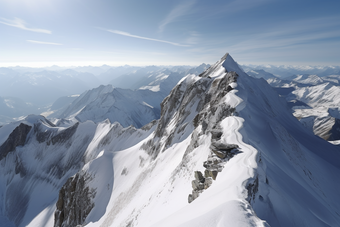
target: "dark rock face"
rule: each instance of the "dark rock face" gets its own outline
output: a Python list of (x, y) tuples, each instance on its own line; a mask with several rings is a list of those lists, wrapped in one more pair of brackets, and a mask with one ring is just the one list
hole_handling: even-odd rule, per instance
[(34, 132), (36, 136), (36, 140), (40, 143), (42, 143), (48, 140), (49, 138), (53, 133), (53, 131), (51, 130), (43, 130), (42, 127), (42, 123), (39, 123), (34, 125)]
[(76, 131), (79, 124), (79, 122), (76, 123), (76, 124), (66, 129), (60, 133), (53, 137), (52, 137), (51, 141), (54, 146), (57, 143), (63, 143), (67, 141)]
[(192, 185), (193, 191), (192, 189), (192, 194), (189, 194), (188, 198), (188, 202), (190, 203), (198, 197), (203, 191), (204, 190), (210, 187), (212, 183), (213, 182), (211, 177), (206, 177), (208, 178), (203, 177), (203, 174), (199, 171), (195, 171), (194, 176), (195, 176), (195, 180), (192, 181)]
[(253, 201), (254, 203), (256, 196), (257, 191), (258, 193), (259, 182), (258, 177), (257, 175), (253, 181), (248, 183), (246, 187), (247, 191), (248, 191), (248, 195), (247, 200), (251, 205)]
[(59, 198), (56, 204), (55, 218), (54, 227), (73, 227), (79, 225), (83, 225), (86, 218), (93, 208), (94, 204), (92, 200), (95, 196), (96, 192), (94, 189), (88, 187), (87, 182), (92, 178), (86, 174), (77, 173), (74, 177), (69, 178), (65, 184), (62, 188), (59, 193)]
[(219, 158), (224, 159), (228, 157), (229, 156), (230, 158), (234, 156), (235, 153), (233, 151), (234, 149), (238, 149), (239, 148), (238, 145), (232, 144), (227, 144), (219, 142), (212, 142), (210, 148)]
[(13, 152), (17, 146), (22, 146), (25, 144), (27, 136), (30, 131), (32, 127), (28, 125), (22, 123), (18, 126), (17, 126), (9, 136), (7, 140), (0, 146), (0, 160), (1, 160), (6, 157), (9, 152)]

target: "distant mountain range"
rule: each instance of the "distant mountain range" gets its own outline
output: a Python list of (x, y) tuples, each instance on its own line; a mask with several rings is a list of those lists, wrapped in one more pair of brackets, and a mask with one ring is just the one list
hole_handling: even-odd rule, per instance
[(283, 78), (289, 77), (294, 75), (305, 74), (312, 74), (317, 75), (321, 77), (332, 75), (340, 75), (340, 66), (289, 66), (283, 65), (279, 66), (271, 65), (242, 65), (242, 68), (247, 72), (251, 70), (263, 70), (272, 74), (273, 74), (278, 77)]

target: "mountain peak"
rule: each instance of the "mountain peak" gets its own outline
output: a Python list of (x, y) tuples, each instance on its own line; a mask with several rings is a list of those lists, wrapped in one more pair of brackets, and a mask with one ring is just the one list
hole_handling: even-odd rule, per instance
[(209, 67), (209, 68), (199, 75), (199, 77), (216, 77), (221, 76), (221, 75), (226, 73), (227, 72), (235, 72), (239, 75), (245, 74), (244, 72), (234, 60), (230, 55), (229, 53), (226, 53), (221, 59), (214, 64)]
[(238, 64), (239, 63), (236, 63), (229, 53), (226, 53), (222, 58), (223, 62), (222, 66), (226, 69), (227, 72), (233, 71), (240, 75), (244, 73), (243, 71)]

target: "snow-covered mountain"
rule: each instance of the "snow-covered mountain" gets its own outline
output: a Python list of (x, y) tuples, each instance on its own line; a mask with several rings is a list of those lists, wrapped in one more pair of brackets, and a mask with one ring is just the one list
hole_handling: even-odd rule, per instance
[(106, 121), (96, 124), (90, 121), (81, 122), (69, 127), (57, 127), (42, 117), (32, 116), (22, 121), (0, 127), (0, 200), (0, 221), (8, 226), (130, 226), (181, 226), (185, 227), (228, 226), (294, 226), (340, 226), (340, 183), (338, 179), (340, 172), (340, 148), (317, 137), (300, 124), (292, 114), (285, 100), (264, 80), (250, 77), (240, 69), (228, 53), (222, 59), (198, 76), (191, 74), (182, 79), (162, 102), (160, 119), (138, 129), (132, 127), (122, 128), (119, 124)]
[(139, 128), (153, 120), (158, 119), (160, 115), (160, 104), (166, 95), (160, 92), (155, 92), (148, 90), (135, 90), (135, 91), (127, 89), (114, 88), (110, 85), (102, 85), (97, 88), (85, 92), (68, 105), (49, 115), (48, 118), (66, 119), (76, 123), (78, 121), (83, 122), (90, 120), (97, 123), (108, 119), (112, 122), (118, 122), (125, 127), (132, 125)]
[(146, 87), (155, 90), (161, 84), (168, 87), (166, 93), (170, 92), (174, 85), (173, 80), (177, 83), (180, 79), (189, 74), (193, 74), (198, 75), (210, 66), (206, 64), (202, 64), (196, 67), (182, 66), (151, 66), (135, 68), (132, 72), (123, 74), (117, 77), (114, 77), (110, 82), (113, 86), (128, 89), (137, 89)]
[(339, 76), (334, 75), (330, 76), (320, 77), (316, 75), (296, 75), (284, 79), (272, 78), (267, 79), (267, 81), (281, 96), (285, 97), (293, 111), (294, 116), (299, 119), (302, 124), (307, 128), (313, 131), (317, 135), (324, 139), (331, 141), (340, 140), (340, 129), (339, 125), (340, 117), (340, 111), (338, 108), (340, 104), (340, 96), (339, 98), (340, 91)]
[(304, 75), (302, 74), (318, 75), (322, 77), (326, 76), (335, 75), (340, 75), (340, 66), (302, 66), (282, 65), (278, 66), (272, 65), (244, 65), (241, 67), (243, 67), (245, 71), (258, 70), (265, 70), (265, 71), (275, 75), (276, 76), (283, 78), (289, 77), (295, 75)]
[(261, 69), (257, 69), (259, 70), (251, 70), (247, 71), (247, 74), (253, 77), (258, 78), (264, 78), (265, 80), (272, 79), (278, 79), (278, 77), (272, 74)]
[[(97, 156), (92, 156), (106, 149), (104, 145), (110, 144), (112, 149), (120, 150), (131, 146), (148, 135), (148, 129), (143, 129), (137, 130), (131, 127), (125, 129), (117, 123), (111, 125), (108, 121), (97, 124), (88, 121), (84, 123), (77, 123), (70, 127), (57, 127), (52, 123), (41, 116), (30, 115), (25, 119), (21, 121), (8, 124), (0, 128), (0, 167), (1, 171), (0, 178), (0, 198), (1, 202), (0, 211), (0, 220), (1, 226), (53, 226), (53, 222), (55, 205), (60, 189), (66, 183), (67, 179), (79, 171), (85, 164)], [(34, 220), (44, 209), (50, 216), (36, 224)], [(87, 153), (89, 148), (91, 152)]]
[[(197, 67), (184, 70), (176, 68), (172, 71), (168, 69), (164, 68), (154, 71), (146, 71), (155, 68), (154, 66), (150, 67), (145, 67), (137, 73), (144, 75), (144, 80), (137, 80), (134, 86), (140, 89), (135, 90), (115, 88), (111, 85), (102, 86), (85, 92), (66, 106), (56, 109), (51, 108), (50, 111), (44, 114), (50, 118), (65, 119), (71, 122), (91, 120), (95, 122), (100, 122), (108, 119), (112, 122), (118, 121), (122, 126), (126, 127), (130, 125), (139, 128), (153, 120), (160, 118), (160, 105), (163, 99), (169, 94), (172, 89), (187, 73), (198, 74), (203, 72), (208, 67), (205, 63)], [(71, 99), (57, 100), (61, 103)], [(125, 79), (127, 83), (131, 80)]]
[[(181, 66), (148, 66), (144, 67), (128, 66), (113, 67), (105, 65), (98, 67), (87, 66), (85, 67), (74, 67), (68, 68), (55, 66), (43, 68), (32, 68), (24, 67), (0, 68), (0, 75), (1, 79), (0, 88), (0, 96), (4, 97), (12, 103), (15, 101), (16, 105), (6, 106), (0, 110), (0, 125), (6, 123), (13, 121), (18, 117), (25, 116), (29, 114), (42, 114), (45, 116), (55, 112), (61, 112), (61, 109), (72, 102), (76, 94), (80, 94), (89, 89), (95, 88), (103, 84), (107, 84), (111, 81), (115, 81), (113, 84), (117, 87), (131, 89), (140, 89), (149, 90), (162, 93), (162, 97), (158, 99), (156, 107), (159, 112), (159, 104), (171, 90), (179, 80), (188, 74), (198, 74), (206, 69), (209, 65), (203, 64), (197, 67)], [(25, 110), (18, 105), (20, 98), (26, 106)], [(18, 112), (23, 114), (18, 116)], [(159, 117), (159, 113), (154, 116)]]

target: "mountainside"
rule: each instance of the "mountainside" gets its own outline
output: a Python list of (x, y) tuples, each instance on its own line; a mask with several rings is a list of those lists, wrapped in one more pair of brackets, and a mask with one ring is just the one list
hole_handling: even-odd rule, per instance
[(339, 95), (340, 89), (338, 76), (334, 76), (320, 77), (316, 75), (298, 75), (296, 76), (288, 77), (284, 80), (271, 78), (267, 80), (281, 96), (285, 97), (289, 104), (295, 117), (299, 119), (304, 126), (314, 132), (314, 134), (319, 136), (324, 139), (331, 141), (340, 140), (340, 129), (339, 125), (340, 117), (340, 112), (338, 108), (340, 101)]
[[(185, 227), (228, 226), (290, 226), (294, 227), (309, 226), (340, 226), (340, 220), (340, 183), (338, 179), (340, 172), (340, 149), (316, 136), (300, 124), (292, 114), (286, 102), (264, 79), (250, 78), (227, 53), (222, 59), (199, 75), (188, 75), (179, 82), (162, 102), (159, 120), (154, 121), (140, 129), (121, 127), (118, 123), (110, 124), (107, 120), (96, 124), (90, 121), (77, 123), (69, 128), (57, 127), (42, 117), (31, 116), (23, 121), (10, 124), (0, 128), (0, 160), (1, 200), (0, 220), (10, 226), (122, 226), (181, 226)], [(115, 91), (112, 87), (103, 86), (96, 92), (105, 94)]]
[(253, 77), (258, 78), (264, 78), (265, 80), (272, 79), (277, 79), (278, 77), (261, 69), (257, 70), (251, 70), (247, 71), (247, 74)]
[[(136, 143), (147, 136), (149, 129), (137, 130), (132, 127), (123, 129), (118, 123), (112, 124), (106, 121), (96, 125), (93, 122), (77, 123), (70, 127), (57, 127), (41, 116), (30, 115), (24, 120), (6, 125), (0, 128), (0, 167), (1, 171), (0, 178), (0, 197), (1, 201), (0, 212), (0, 223), (8, 223), (4, 226), (53, 226), (55, 206), (60, 190), (67, 180), (70, 177), (76, 173), (87, 163), (91, 160), (97, 157), (98, 153), (106, 150), (105, 145), (111, 145), (109, 149), (119, 150), (123, 149)], [(33, 219), (40, 215), (46, 215), (46, 219), (40, 220), (38, 224)]]

